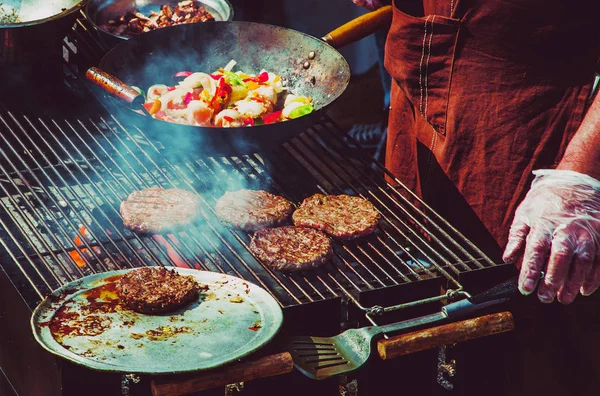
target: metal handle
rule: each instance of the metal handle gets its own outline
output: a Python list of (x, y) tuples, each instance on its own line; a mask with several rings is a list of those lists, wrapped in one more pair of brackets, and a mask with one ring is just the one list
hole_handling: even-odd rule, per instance
[(373, 327), (373, 333), (378, 334), (382, 332), (387, 333), (413, 328), (427, 324), (431, 324), (467, 315), (471, 313), (493, 305), (505, 302), (512, 296), (518, 292), (518, 278), (514, 277), (470, 298), (457, 301), (444, 306), (440, 312), (412, 319), (377, 327)]
[(387, 5), (375, 11), (367, 13), (342, 25), (323, 37), (322, 38), (325, 42), (335, 48), (340, 48), (357, 41), (371, 34), (375, 33), (378, 29), (391, 23), (392, 15), (392, 5)]
[(144, 104), (144, 97), (137, 91), (116, 77), (107, 73), (99, 68), (91, 67), (86, 71), (86, 78), (94, 83), (110, 94), (130, 104), (134, 109), (143, 109), (142, 105)]
[(472, 304), (479, 304), (490, 301), (509, 298), (517, 294), (518, 290), (518, 277), (514, 277), (468, 299)]
[(470, 298), (461, 300), (444, 306), (441, 310), (450, 318), (455, 318), (460, 316), (464, 316), (468, 314), (490, 306), (508, 301), (509, 298), (518, 293), (518, 278), (514, 277)]

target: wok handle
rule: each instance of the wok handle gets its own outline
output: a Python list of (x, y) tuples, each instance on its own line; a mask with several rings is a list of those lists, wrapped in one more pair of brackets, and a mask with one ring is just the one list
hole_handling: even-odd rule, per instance
[(364, 14), (361, 16), (348, 22), (332, 31), (322, 38), (325, 42), (335, 48), (340, 48), (357, 41), (373, 33), (381, 27), (391, 24), (392, 14), (392, 6), (388, 5), (380, 8), (378, 10)]
[(234, 383), (246, 381), (289, 373), (293, 371), (294, 367), (292, 358), (289, 352), (275, 354), (266, 356), (250, 361), (235, 364), (189, 376), (185, 376), (184, 379), (177, 379), (161, 377), (152, 380), (151, 385), (152, 396), (172, 396), (187, 395), (201, 391)]
[(501, 312), (434, 327), (400, 335), (387, 339), (378, 340), (377, 349), (380, 357), (385, 360), (408, 354), (435, 348), (442, 346), (456, 343), (509, 331), (514, 330), (514, 321), (511, 312)]
[(144, 98), (140, 93), (122, 81), (100, 69), (95, 67), (90, 67), (86, 73), (86, 78), (107, 92), (131, 104), (133, 108), (143, 108)]

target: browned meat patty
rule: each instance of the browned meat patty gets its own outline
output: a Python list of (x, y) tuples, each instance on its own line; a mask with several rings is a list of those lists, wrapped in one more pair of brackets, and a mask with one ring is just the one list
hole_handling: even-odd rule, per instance
[(198, 196), (191, 192), (177, 188), (165, 189), (158, 187), (151, 187), (130, 194), (128, 198), (120, 204), (120, 212), (125, 226), (134, 231), (154, 233), (173, 232), (191, 224), (201, 215), (200, 201)]
[(330, 195), (316, 194), (305, 199), (300, 206), (293, 214), (293, 221), (296, 226), (300, 226), (309, 227), (321, 230), (334, 237), (342, 239), (351, 239), (372, 233), (376, 229), (380, 216), (375, 207), (367, 200), (360, 197), (345, 195)]
[(217, 216), (225, 223), (233, 227), (249, 232), (257, 231), (264, 228), (275, 227), (286, 223), (289, 219), (294, 209), (294, 205), (289, 201), (283, 197), (274, 195), (268, 192), (261, 190), (251, 190), (244, 189), (234, 192), (226, 192), (222, 197), (217, 200), (215, 208)]
[(275, 270), (288, 271), (296, 271), (314, 268), (326, 262), (329, 257), (332, 253), (332, 244), (330, 238), (320, 231), (309, 228), (290, 226), (281, 227), (261, 230), (257, 231), (252, 238), (250, 244), (250, 250), (262, 261)]
[(199, 295), (199, 290), (208, 287), (199, 285), (193, 277), (180, 275), (176, 272), (162, 267), (149, 267), (131, 270), (117, 281), (116, 289), (119, 297), (127, 307), (135, 311), (148, 314), (154, 314), (170, 312), (197, 299)]

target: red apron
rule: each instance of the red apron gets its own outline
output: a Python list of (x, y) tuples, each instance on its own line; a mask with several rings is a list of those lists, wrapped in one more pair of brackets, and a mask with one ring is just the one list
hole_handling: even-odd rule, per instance
[[(528, 190), (534, 168), (554, 168), (582, 120), (593, 79), (594, 68), (599, 54), (600, 24), (596, 22), (600, 13), (600, 1), (534, 0), (396, 0), (392, 26), (388, 36), (385, 63), (393, 79), (386, 164), (398, 178), (494, 258), (499, 259), (515, 209)], [(466, 380), (473, 389), (467, 395), (600, 395), (600, 291), (589, 297), (578, 297), (572, 306), (543, 306), (533, 297), (512, 300), (517, 330), (477, 344), (472, 353), (482, 355), (462, 362), (476, 372)]]
[(534, 169), (555, 167), (567, 144), (581, 122), (593, 79), (594, 67), (599, 53), (600, 31), (596, 22), (600, 9), (599, 1), (574, 2), (561, 0), (395, 0), (393, 22), (387, 40), (385, 64), (393, 78), (386, 164), (398, 178), (494, 258), (499, 258), (516, 208), (529, 187)]

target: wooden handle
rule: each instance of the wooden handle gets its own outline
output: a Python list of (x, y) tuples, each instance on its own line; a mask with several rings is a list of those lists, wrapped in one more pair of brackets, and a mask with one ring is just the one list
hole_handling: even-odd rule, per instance
[(367, 13), (353, 20), (348, 22), (325, 35), (322, 39), (334, 48), (340, 48), (357, 41), (373, 33), (381, 27), (391, 24), (392, 14), (392, 6), (388, 5), (380, 8), (375, 11)]
[(109, 93), (129, 103), (136, 108), (142, 107), (144, 100), (143, 96), (137, 91), (114, 76), (111, 75), (102, 70), (95, 67), (90, 67), (86, 73), (86, 78), (94, 83)]
[(514, 329), (514, 321), (511, 312), (503, 312), (483, 316), (435, 327), (404, 334), (388, 339), (378, 341), (377, 346), (378, 352), (381, 358), (385, 360), (412, 353), (482, 337), (509, 331)]
[(291, 355), (287, 352), (271, 355), (247, 362), (232, 365), (201, 373), (185, 379), (179, 380), (157, 378), (151, 381), (152, 396), (174, 396), (185, 395), (233, 383), (253, 380), (288, 373), (292, 371), (294, 367)]

